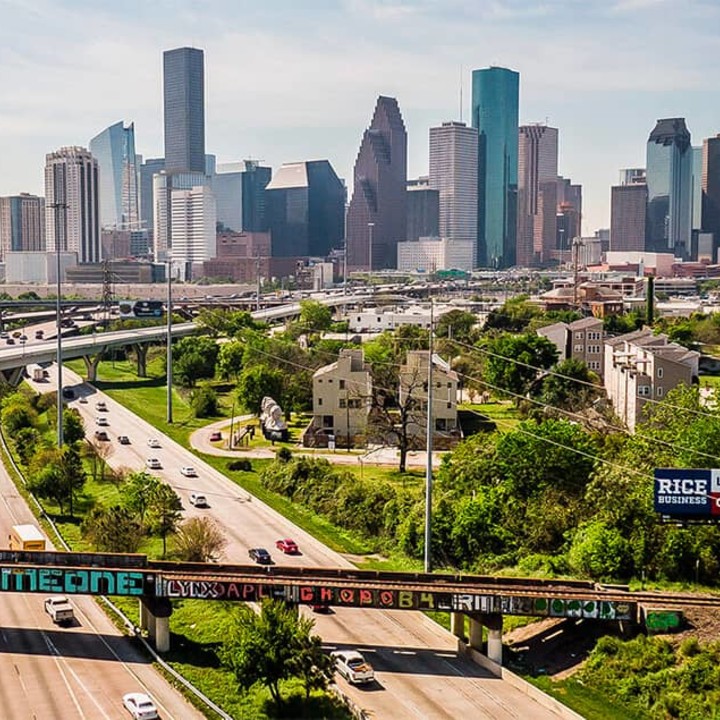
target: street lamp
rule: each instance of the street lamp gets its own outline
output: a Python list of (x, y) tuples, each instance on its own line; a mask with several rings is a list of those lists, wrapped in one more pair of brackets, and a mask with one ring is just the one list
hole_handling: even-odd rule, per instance
[(427, 408), (426, 443), (426, 451), (427, 457), (426, 468), (425, 509), (425, 536), (424, 559), (424, 571), (429, 574), (432, 569), (431, 544), (432, 530), (431, 531), (432, 519), (433, 471), (432, 464), (433, 438), (433, 344), (434, 306), (431, 297), (430, 305), (429, 350), (428, 373)]
[[(57, 376), (57, 448), (62, 448), (64, 443), (63, 428), (63, 391), (62, 368), (62, 337), (61, 314), (61, 281), (60, 232), (61, 224), (59, 218), (59, 210), (67, 210), (67, 204), (63, 202), (55, 202), (49, 205), (54, 211), (54, 226), (56, 257), (56, 281), (57, 285), (56, 312), (56, 322), (57, 348), (56, 352)], [(58, 196), (59, 184), (56, 177), (54, 196)], [(63, 224), (63, 234), (67, 225)]]
[(376, 223), (372, 222), (368, 222), (369, 237), (368, 248), (368, 254), (369, 258), (368, 265), (368, 281), (370, 281), (372, 275), (373, 265), (373, 229)]
[(167, 265), (167, 328), (166, 349), (167, 367), (166, 365), (167, 388), (167, 423), (172, 425), (173, 419), (172, 396), (172, 383), (173, 379), (172, 374), (172, 254), (168, 251), (166, 259)]

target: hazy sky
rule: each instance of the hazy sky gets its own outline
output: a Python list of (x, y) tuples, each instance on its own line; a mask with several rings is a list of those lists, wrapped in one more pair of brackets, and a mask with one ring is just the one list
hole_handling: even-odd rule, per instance
[(546, 122), (560, 130), (560, 173), (584, 186), (584, 234), (609, 225), (609, 186), (617, 182), (619, 167), (645, 166), (645, 141), (657, 118), (684, 116), (696, 145), (720, 131), (720, 0), (323, 0), (0, 0), (0, 194), (43, 191), (44, 155), (63, 145), (85, 145), (97, 133), (117, 120), (135, 121), (137, 151), (148, 157), (162, 156), (162, 50), (187, 45), (204, 48), (206, 72), (206, 149), (222, 162), (253, 157), (276, 169), (282, 162), (326, 158), (349, 183), (360, 140), (379, 94), (397, 96), (409, 134), (409, 177), (428, 173), (428, 127), (460, 116), (460, 80), (464, 86), (462, 119), (469, 120), (471, 70), (497, 64), (520, 71), (520, 123)]

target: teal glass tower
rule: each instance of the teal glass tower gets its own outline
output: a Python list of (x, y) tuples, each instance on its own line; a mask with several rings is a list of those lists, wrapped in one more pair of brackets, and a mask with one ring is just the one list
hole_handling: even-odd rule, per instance
[(479, 132), (478, 167), (478, 231), (476, 263), (478, 267), (508, 268), (516, 264), (518, 162), (519, 102), (519, 73), (505, 68), (491, 67), (472, 72), (472, 104), (471, 111), (472, 125)]

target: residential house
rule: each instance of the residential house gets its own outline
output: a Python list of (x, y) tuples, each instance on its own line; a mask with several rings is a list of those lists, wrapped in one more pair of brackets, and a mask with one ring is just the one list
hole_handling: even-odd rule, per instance
[(594, 317), (586, 317), (570, 323), (557, 323), (539, 328), (537, 334), (550, 340), (557, 347), (559, 361), (571, 358), (583, 361), (589, 369), (602, 377), (604, 370), (603, 356), (604, 348), (604, 332), (602, 320)]

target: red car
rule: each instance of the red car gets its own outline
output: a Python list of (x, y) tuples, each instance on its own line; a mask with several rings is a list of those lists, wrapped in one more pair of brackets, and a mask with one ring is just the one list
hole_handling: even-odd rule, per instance
[(276, 542), (276, 548), (286, 554), (298, 554), (298, 547), (296, 543), (291, 539), (284, 538), (286, 539), (281, 539)]
[(215, 431), (210, 434), (210, 441), (218, 441), (222, 440), (222, 433), (219, 431)]

